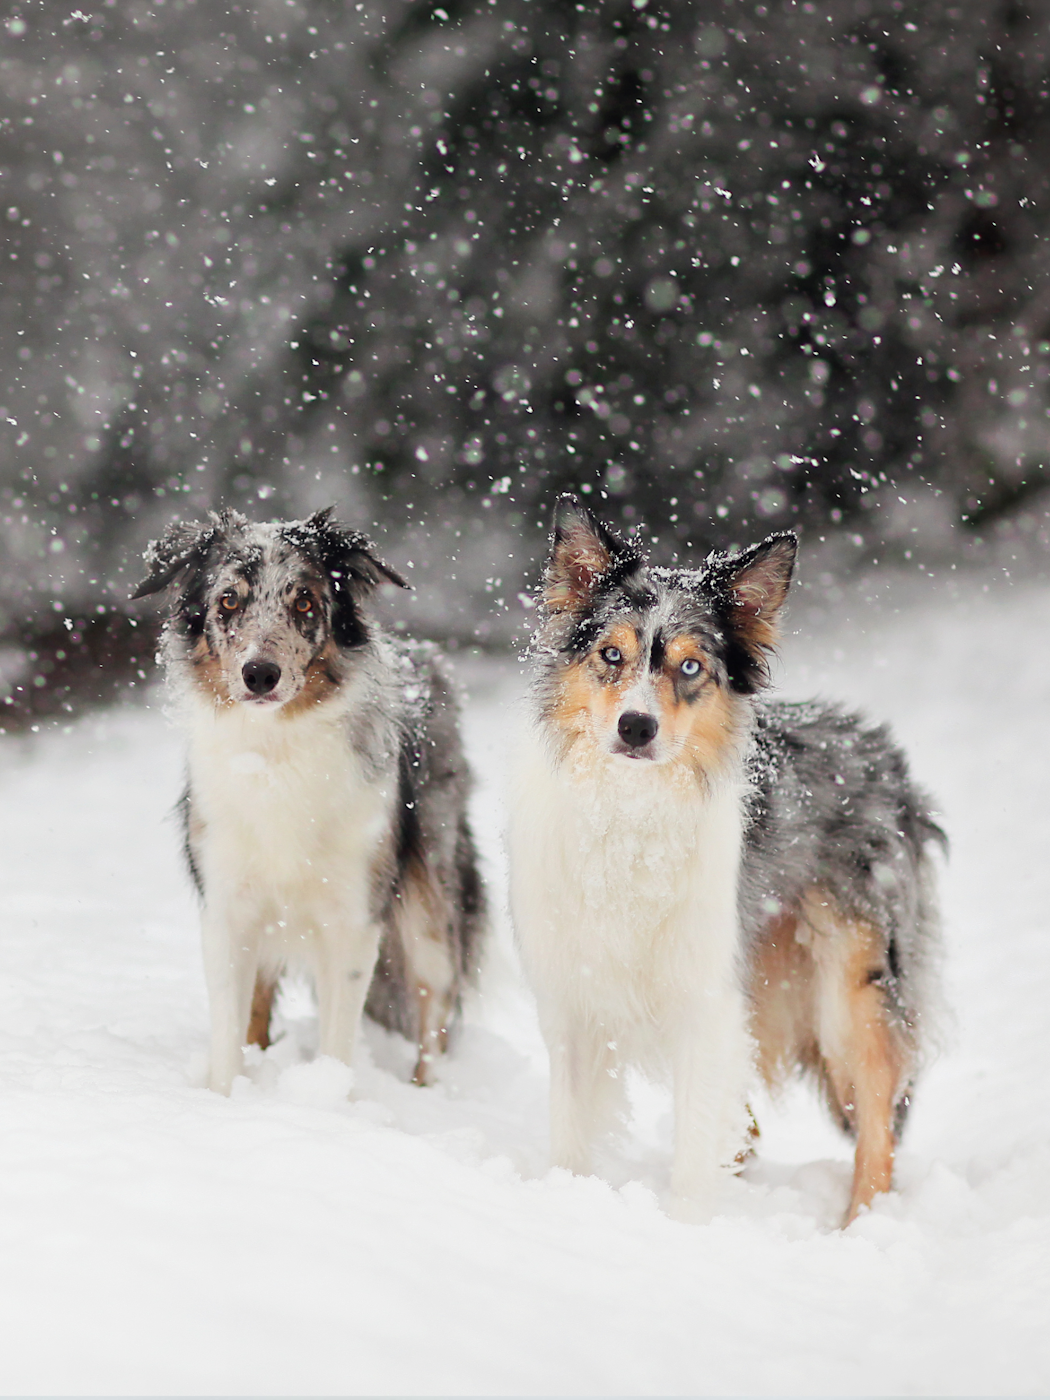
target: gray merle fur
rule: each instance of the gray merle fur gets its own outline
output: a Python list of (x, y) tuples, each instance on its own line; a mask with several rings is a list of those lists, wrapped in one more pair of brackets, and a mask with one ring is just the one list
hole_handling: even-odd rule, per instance
[[(885, 941), (885, 965), (880, 979), (885, 998), (914, 1053), (919, 1055), (933, 1027), (940, 946), (927, 849), (931, 843), (947, 849), (947, 838), (931, 812), (929, 800), (912, 781), (905, 756), (884, 725), (868, 725), (861, 716), (822, 702), (762, 701), (756, 703), (748, 770), (751, 783), (750, 811), (740, 889), (741, 928), (749, 946), (757, 945), (772, 913), (798, 906), (806, 890), (816, 885), (828, 891), (842, 911), (880, 930)], [(899, 1104), (898, 1126), (907, 1107), (907, 1096)], [(828, 1103), (837, 1117), (841, 1112), (832, 1095)]]
[[(799, 704), (768, 700), (761, 693), (769, 682), (770, 634), (757, 631), (733, 586), (748, 569), (782, 555), (782, 600), (790, 581), (796, 540), (790, 533), (773, 536), (736, 554), (711, 554), (698, 569), (651, 567), (637, 539), (625, 540), (597, 518), (577, 499), (566, 495), (556, 506), (546, 584), (549, 591), (559, 578), (559, 547), (576, 531), (588, 532), (606, 561), (586, 586), (578, 588), (578, 604), (543, 608), (531, 652), (536, 663), (535, 693), (541, 716), (550, 717), (556, 710), (563, 669), (591, 652), (612, 625), (625, 623), (649, 639), (654, 666), (671, 637), (687, 632), (698, 640), (711, 665), (713, 682), (736, 695), (745, 709), (748, 810), (739, 892), (743, 960), (750, 965), (778, 914), (796, 915), (808, 890), (826, 889), (840, 910), (878, 931), (883, 955), (876, 973), (888, 1012), (907, 1047), (912, 1070), (919, 1067), (935, 1026), (940, 939), (928, 848), (948, 844), (925, 795), (911, 780), (906, 759), (885, 726), (871, 725), (861, 716), (818, 701)], [(822, 1079), (833, 1114), (849, 1132), (854, 1126), (827, 1082), (816, 1044), (803, 1050), (801, 1067)], [(909, 1103), (908, 1084), (896, 1105), (896, 1126), (901, 1127)]]

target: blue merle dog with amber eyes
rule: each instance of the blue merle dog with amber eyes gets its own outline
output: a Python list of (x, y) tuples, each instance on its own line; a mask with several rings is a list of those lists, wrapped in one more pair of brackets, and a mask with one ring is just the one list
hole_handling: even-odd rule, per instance
[(434, 647), (393, 638), (382, 629), (372, 607), (377, 588), (406, 585), (363, 535), (334, 522), (327, 510), (300, 521), (253, 524), (231, 510), (202, 523), (176, 523), (147, 549), (148, 576), (133, 596), (171, 592), (161, 654), (189, 736), (189, 777), (183, 805), (188, 863), (202, 900), (203, 951), (211, 1014), (210, 1086), (229, 1094), (246, 1042), (267, 1046), (274, 990), (285, 968), (310, 973), (317, 991), (321, 1052), (350, 1063), (362, 1011), (419, 1043), (414, 1082), (428, 1083), (436, 1055), (443, 1050), (464, 989), (477, 972), (485, 924), (484, 900), (467, 813), (469, 780), (450, 680)]
[(594, 1144), (621, 1112), (625, 1065), (669, 1076), (674, 1091), (675, 1141), (670, 1180), (671, 1213), (693, 1220), (711, 1215), (721, 1169), (731, 1165), (747, 1140), (746, 1088), (754, 1063), (770, 1086), (799, 1069), (815, 1076), (835, 1117), (857, 1142), (848, 1220), (890, 1186), (895, 1145), (930, 1028), (938, 941), (929, 848), (944, 838), (888, 732), (829, 704), (773, 702), (762, 695), (797, 552), (793, 534), (777, 534), (734, 555), (713, 555), (696, 568), (654, 568), (637, 540), (624, 540), (571, 496), (559, 501), (537, 610), (532, 711), (510, 808), (511, 907), (525, 968), (535, 990), (551, 1060), (551, 1137), (554, 1163), (579, 1173), (592, 1171)]

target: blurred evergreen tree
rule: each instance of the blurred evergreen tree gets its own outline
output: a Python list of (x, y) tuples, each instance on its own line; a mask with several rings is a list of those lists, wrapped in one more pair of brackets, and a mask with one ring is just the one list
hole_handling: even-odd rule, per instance
[(1046, 6), (931, 5), (918, 17), (899, 0), (847, 0), (835, 4), (549, 3), (425, 7), (413, 17), (432, 31), (416, 67), (434, 109), (421, 129), (423, 177), (416, 198), (370, 247), (344, 246), (329, 308), (311, 324), (301, 352), (311, 388), (355, 403), (355, 441), (399, 483), (412, 473), (449, 487), (496, 482), (530, 510), (557, 487), (582, 483), (617, 498), (627, 521), (641, 515), (679, 539), (714, 541), (797, 519), (839, 519), (921, 480), (947, 492), (960, 517), (978, 517), (1045, 480), (1048, 426), (1047, 173), (1038, 151), (1050, 148)]
[(1048, 0), (903, 5), (902, 0), (742, 3), (738, 0), (451, 0), (388, 4), (268, 0), (224, 10), (190, 0), (104, 2), (89, 14), (28, 0), (7, 23), (0, 63), (0, 170), (6, 213), (0, 379), (4, 442), (0, 505), (7, 555), (0, 605), (10, 614), (121, 589), (120, 560), (165, 518), (221, 501), (279, 512), (358, 490), (362, 509), (402, 518), (480, 517), (518, 529), (541, 518), (557, 488), (604, 492), (610, 514), (649, 521), (668, 547), (723, 542), (787, 523), (868, 519), (877, 540), (897, 499), (928, 485), (958, 519), (982, 523), (1045, 483), (1050, 396)]

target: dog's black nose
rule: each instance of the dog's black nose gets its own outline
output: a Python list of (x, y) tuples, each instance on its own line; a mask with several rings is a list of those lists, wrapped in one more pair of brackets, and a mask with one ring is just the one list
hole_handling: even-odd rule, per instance
[(245, 664), (242, 669), (242, 676), (245, 684), (250, 693), (255, 696), (263, 696), (272, 692), (280, 680), (281, 672), (280, 667), (273, 662), (265, 661), (254, 661)]
[(622, 741), (633, 748), (641, 747), (655, 738), (658, 730), (658, 720), (653, 716), (645, 713), (630, 711), (622, 714), (618, 722), (618, 733)]

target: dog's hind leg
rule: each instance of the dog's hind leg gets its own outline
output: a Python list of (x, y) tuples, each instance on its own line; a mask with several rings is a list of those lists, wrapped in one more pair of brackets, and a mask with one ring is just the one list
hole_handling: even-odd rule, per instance
[(436, 989), (428, 983), (417, 979), (416, 986), (418, 1021), (418, 1054), (411, 1081), (418, 1086), (427, 1086), (433, 1081), (433, 1065), (437, 1057), (445, 1053), (448, 1046), (449, 1027), (455, 1013), (455, 997), (450, 986), (444, 990)]
[(459, 983), (452, 938), (453, 913), (445, 893), (427, 867), (420, 862), (412, 862), (404, 873), (401, 886), (394, 904), (394, 918), (404, 957), (405, 989), (415, 1013), (418, 1054), (412, 1080), (418, 1086), (432, 1082), (434, 1062), (447, 1048), (450, 1025), (457, 1010)]
[(817, 1025), (819, 1052), (833, 1104), (856, 1135), (855, 1161), (847, 1224), (880, 1193), (891, 1188), (895, 1146), (894, 1125), (897, 1103), (907, 1078), (908, 1054), (904, 1036), (888, 1005), (883, 985), (889, 976), (884, 939), (878, 930), (862, 921), (841, 915), (817, 893), (806, 901), (804, 916), (813, 932), (811, 945), (817, 970)]
[(276, 979), (269, 979), (259, 973), (256, 977), (252, 999), (246, 1043), (257, 1045), (264, 1050), (270, 1046), (270, 1028), (272, 1011), (277, 985)]

